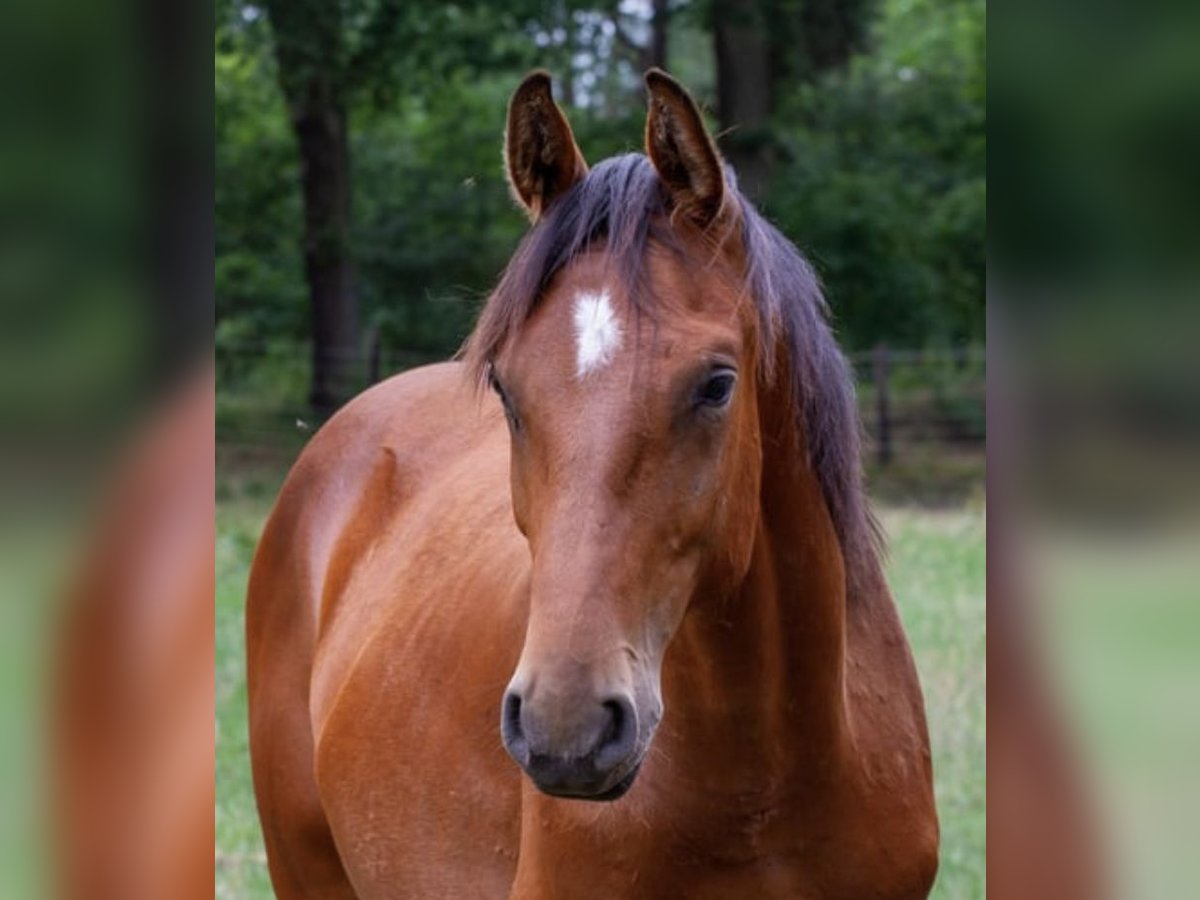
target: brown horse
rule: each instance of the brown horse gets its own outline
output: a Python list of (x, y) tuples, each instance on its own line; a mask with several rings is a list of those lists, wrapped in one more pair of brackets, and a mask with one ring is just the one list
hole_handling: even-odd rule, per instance
[(911, 655), (884, 579), (859, 474), (858, 426), (849, 371), (831, 336), (815, 275), (794, 248), (741, 197), (689, 95), (667, 75), (650, 71), (646, 156), (629, 154), (588, 168), (541, 72), (528, 77), (509, 104), (506, 156), (513, 191), (535, 222), (490, 300), (460, 362), (415, 370), (375, 386), (347, 406), (312, 441), (290, 475), (265, 531), (253, 568), (247, 614), (251, 740), (256, 791), (275, 889), (282, 898), (925, 897), (936, 872), (938, 838), (924, 710)]

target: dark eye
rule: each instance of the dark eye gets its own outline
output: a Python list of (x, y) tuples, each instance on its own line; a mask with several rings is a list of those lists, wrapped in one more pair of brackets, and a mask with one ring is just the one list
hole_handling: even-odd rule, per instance
[(512, 429), (515, 431), (520, 429), (520, 421), (511, 402), (509, 396), (498, 379), (493, 368), (488, 375), (489, 386), (496, 392), (500, 399), (506, 416)]
[(718, 409), (727, 405), (731, 397), (736, 380), (735, 371), (725, 368), (713, 371), (702, 385), (697, 396), (697, 403), (698, 407)]

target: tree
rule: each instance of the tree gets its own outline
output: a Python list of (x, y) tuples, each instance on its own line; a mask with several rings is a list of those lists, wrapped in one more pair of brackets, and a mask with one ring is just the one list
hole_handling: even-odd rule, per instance
[(773, 160), (771, 126), (781, 90), (812, 81), (825, 73), (844, 66), (854, 52), (865, 46), (874, 0), (709, 0), (716, 66), (718, 105), (723, 152), (738, 173), (741, 185), (750, 197), (762, 197), (771, 172)]
[(772, 142), (779, 163), (771, 182), (770, 209), (811, 252), (826, 282), (844, 340), (856, 347), (867, 347), (880, 340), (907, 347), (957, 345), (984, 340), (984, 233), (986, 224), (984, 62), (985, 8), (983, 0), (886, 0), (869, 54), (855, 54), (850, 65), (779, 97)]
[(359, 379), (359, 301), (351, 246), (351, 167), (348, 120), (355, 102), (364, 95), (377, 107), (387, 105), (406, 72), (428, 83), (453, 66), (476, 57), (479, 67), (502, 60), (506, 51), (493, 45), (492, 36), (502, 28), (515, 29), (508, 12), (489, 9), (488, 4), (445, 4), (429, 9), (395, 0), (348, 2), (344, 0), (265, 0), (273, 35), (278, 77), (301, 158), (301, 182), (303, 198), (303, 257), (311, 308), (312, 358), (311, 407), (320, 418), (329, 414), (352, 393)]
[(346, 97), (348, 90), (341, 5), (334, 0), (267, 0), (267, 9), (273, 31), (279, 83), (285, 99), (300, 155), (303, 202), (303, 250), (305, 274), (310, 296), (313, 353), (310, 403), (318, 417), (328, 415), (346, 398), (353, 384), (352, 364), (358, 349), (358, 314), (353, 267), (348, 241), (350, 218), (350, 179)]
[[(323, 415), (364, 380), (357, 326), (380, 336), (382, 372), (453, 354), (527, 224), (508, 198), (498, 151), (506, 101), (523, 74), (535, 66), (551, 70), (589, 161), (637, 148), (645, 114), (641, 71), (661, 59), (720, 114), (723, 148), (753, 200), (811, 256), (826, 282), (842, 339), (858, 349), (883, 339), (899, 348), (983, 340), (984, 0), (878, 0), (867, 52), (859, 51), (865, 0), (520, 0), (406, 4), (391, 0), (295, 0), (272, 9), (242, 0), (218, 0), (216, 71), (217, 352), (230, 409), (277, 408), (302, 417), (307, 392)], [(329, 295), (343, 336), (323, 337), (315, 315)], [(326, 144), (333, 150), (306, 153), (308, 122)], [(298, 345), (315, 337), (316, 373)], [(322, 291), (311, 283), (314, 272), (335, 272)], [(309, 157), (332, 160), (322, 178)]]
[(719, 0), (713, 3), (713, 34), (717, 76), (717, 92), (722, 151), (738, 174), (742, 189), (752, 197), (761, 196), (768, 175), (770, 155), (766, 134), (773, 106), (774, 87), (771, 64), (771, 44), (766, 5), (762, 0)]

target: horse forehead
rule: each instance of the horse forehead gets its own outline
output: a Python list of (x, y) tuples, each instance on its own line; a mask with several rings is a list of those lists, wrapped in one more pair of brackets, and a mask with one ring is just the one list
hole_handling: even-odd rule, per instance
[(595, 288), (580, 288), (575, 291), (571, 302), (575, 351), (575, 376), (581, 379), (611, 363), (625, 343), (625, 328), (613, 303), (612, 292), (606, 285)]
[(704, 343), (712, 331), (711, 324), (692, 310), (660, 304), (653, 308), (636, 312), (622, 285), (607, 279), (577, 281), (564, 289), (558, 301), (558, 323), (572, 366), (572, 380), (583, 389), (595, 390), (603, 380), (605, 372), (637, 369), (639, 383), (649, 388), (655, 376), (671, 369), (671, 359), (685, 354), (687, 346)]
[[(588, 253), (563, 272), (524, 327), (518, 348), (506, 355), (510, 361), (540, 382), (552, 377), (563, 391), (586, 390), (593, 393), (609, 382), (621, 382), (627, 392), (633, 383), (649, 390), (677, 366), (708, 346), (737, 344), (742, 331), (739, 306), (720, 280), (705, 279), (681, 266), (675, 258), (653, 253), (647, 260), (646, 280), (637, 288), (600, 253)], [(629, 291), (640, 290), (645, 294), (635, 303)]]

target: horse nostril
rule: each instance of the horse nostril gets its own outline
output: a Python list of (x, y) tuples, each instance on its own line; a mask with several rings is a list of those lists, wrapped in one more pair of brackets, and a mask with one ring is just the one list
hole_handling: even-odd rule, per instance
[(602, 747), (614, 741), (618, 740), (624, 725), (625, 713), (620, 703), (610, 699), (602, 704), (609, 714), (609, 722), (606, 730), (601, 739), (599, 746)]
[(519, 761), (527, 754), (527, 743), (521, 720), (522, 700), (520, 695), (514, 691), (508, 691), (504, 697), (501, 728), (502, 738), (507, 750)]
[(595, 758), (597, 768), (603, 770), (616, 766), (632, 753), (637, 738), (637, 725), (636, 714), (631, 702), (626, 697), (616, 697), (604, 702), (603, 706), (609, 715), (609, 721), (597, 746)]

